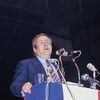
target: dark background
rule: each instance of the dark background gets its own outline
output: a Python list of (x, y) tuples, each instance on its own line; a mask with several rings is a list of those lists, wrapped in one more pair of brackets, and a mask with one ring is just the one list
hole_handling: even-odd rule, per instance
[[(53, 57), (57, 57), (55, 54), (56, 49), (58, 49), (64, 47), (67, 51), (76, 50), (81, 50), (82, 54), (81, 55), (76, 61), (79, 67), (81, 74), (88, 73), (92, 78), (92, 72), (89, 71), (86, 67), (89, 62), (90, 62), (95, 65), (99, 72), (100, 70), (100, 52), (100, 20), (100, 0), (0, 0), (0, 77), (0, 100), (18, 100), (18, 98), (14, 97), (9, 91), (9, 86), (11, 82), (17, 62), (22, 59), (30, 57), (34, 57), (33, 56), (31, 45), (31, 41), (34, 36), (37, 32), (44, 32), (53, 37), (54, 38), (56, 37), (54, 45)], [(66, 57), (63, 61), (63, 65), (66, 73), (66, 80), (74, 82), (77, 82), (77, 70), (70, 57)], [(100, 78), (98, 75), (97, 79), (99, 80)], [(86, 85), (87, 87), (87, 82)]]

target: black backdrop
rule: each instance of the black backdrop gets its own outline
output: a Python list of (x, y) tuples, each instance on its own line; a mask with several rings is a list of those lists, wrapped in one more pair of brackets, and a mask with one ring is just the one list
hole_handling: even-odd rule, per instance
[[(62, 47), (66, 48), (67, 51), (76, 50), (81, 50), (82, 52), (81, 56), (76, 60), (76, 61), (79, 66), (81, 74), (88, 73), (92, 78), (92, 72), (89, 71), (86, 67), (89, 62), (93, 63), (100, 72), (100, 62), (99, 64), (100, 56), (100, 27), (99, 29), (100, 23), (100, 0), (92, 0), (90, 1), (84, 0), (38, 0), (40, 1), (35, 0), (0, 0), (0, 77), (0, 100), (6, 100), (11, 99), (15, 100), (19, 99), (11, 95), (9, 91), (9, 86), (11, 82), (17, 62), (21, 59), (27, 58), (29, 57), (33, 57), (32, 51), (31, 44), (32, 37), (37, 33), (35, 32), (45, 32), (51, 36), (56, 37), (55, 41), (56, 41), (52, 57), (57, 57), (55, 54), (56, 49), (58, 49)], [(72, 58), (66, 57), (67, 60), (63, 60), (63, 64), (66, 74), (66, 80), (72, 81), (73, 82), (77, 82), (77, 71), (71, 59)], [(98, 75), (97, 79), (99, 80), (100, 78)], [(88, 83), (83, 83), (87, 85), (88, 87)], [(59, 37), (61, 41), (58, 39)]]

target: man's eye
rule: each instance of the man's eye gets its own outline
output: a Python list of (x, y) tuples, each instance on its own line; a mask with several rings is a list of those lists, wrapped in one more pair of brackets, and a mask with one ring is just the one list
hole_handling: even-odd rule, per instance
[(44, 42), (41, 42), (42, 45)]
[(40, 44), (44, 44), (44, 42), (40, 42)]

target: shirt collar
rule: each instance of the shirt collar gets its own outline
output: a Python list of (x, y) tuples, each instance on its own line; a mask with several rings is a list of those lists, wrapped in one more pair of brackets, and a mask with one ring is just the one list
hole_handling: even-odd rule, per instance
[[(40, 56), (37, 56), (37, 57), (42, 64), (47, 64), (46, 59)], [(51, 65), (51, 60), (49, 58), (48, 60), (50, 63)]]
[(45, 64), (46, 63), (46, 59), (42, 57), (38, 56), (37, 57), (41, 63)]

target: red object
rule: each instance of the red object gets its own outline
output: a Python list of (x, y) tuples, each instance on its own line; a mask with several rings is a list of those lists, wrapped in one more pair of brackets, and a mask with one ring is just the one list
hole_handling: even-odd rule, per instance
[(98, 100), (100, 100), (100, 89), (98, 92)]

